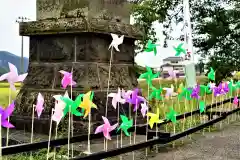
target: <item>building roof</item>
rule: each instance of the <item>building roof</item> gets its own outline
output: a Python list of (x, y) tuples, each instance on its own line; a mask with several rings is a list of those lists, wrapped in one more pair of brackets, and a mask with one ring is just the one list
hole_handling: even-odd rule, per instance
[(183, 64), (171, 64), (168, 63), (164, 64), (160, 67), (165, 67), (169, 66), (176, 67), (185, 67), (185, 65)]
[(184, 60), (183, 57), (173, 56), (175, 57), (168, 57), (162, 60), (165, 61), (183, 61)]

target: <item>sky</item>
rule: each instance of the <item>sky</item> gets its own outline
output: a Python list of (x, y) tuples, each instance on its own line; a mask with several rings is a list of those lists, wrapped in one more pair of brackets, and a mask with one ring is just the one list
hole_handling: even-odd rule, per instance
[[(19, 35), (19, 26), (17, 22), (16, 24), (16, 20), (19, 16), (23, 16), (28, 18), (32, 20), (36, 20), (36, 1), (34, 0), (0, 0), (0, 50), (3, 51), (8, 51), (19, 56), (21, 55), (21, 38)], [(24, 57), (29, 57), (29, 39), (28, 37), (24, 37)]]
[[(0, 51), (8, 51), (19, 56), (21, 55), (21, 38), (19, 35), (19, 26), (17, 22), (16, 24), (16, 19), (20, 16), (26, 17), (33, 21), (36, 20), (36, 0), (0, 0)], [(158, 51), (161, 55), (160, 56), (161, 58), (165, 58), (170, 56), (174, 56), (174, 51), (172, 47), (177, 45), (181, 42), (177, 41), (172, 41), (168, 42), (169, 48), (162, 48), (163, 44), (164, 37), (162, 33), (162, 25), (158, 23), (154, 23), (153, 25), (157, 33), (157, 38), (159, 39), (158, 43), (160, 44), (160, 47), (158, 47)], [(29, 39), (28, 37), (24, 37), (24, 57), (29, 57)], [(181, 26), (176, 26), (175, 35), (179, 35), (178, 31), (179, 31)]]

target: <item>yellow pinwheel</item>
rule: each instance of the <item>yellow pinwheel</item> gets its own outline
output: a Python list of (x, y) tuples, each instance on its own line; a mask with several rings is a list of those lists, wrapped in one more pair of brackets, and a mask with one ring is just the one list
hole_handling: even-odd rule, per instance
[(93, 94), (91, 94), (92, 92), (90, 91), (88, 92), (85, 94), (84, 93), (83, 100), (82, 102), (81, 102), (79, 107), (85, 110), (85, 113), (83, 118), (85, 118), (89, 115), (91, 108), (96, 108), (97, 110), (97, 106), (92, 102), (92, 97), (94, 96), (90, 96)]
[(154, 123), (157, 123), (155, 124), (160, 123), (164, 122), (164, 121), (159, 119), (159, 108), (157, 108), (157, 113), (156, 114), (154, 113), (149, 113), (148, 111), (147, 116), (151, 117), (150, 118), (149, 123), (151, 130), (153, 127)]

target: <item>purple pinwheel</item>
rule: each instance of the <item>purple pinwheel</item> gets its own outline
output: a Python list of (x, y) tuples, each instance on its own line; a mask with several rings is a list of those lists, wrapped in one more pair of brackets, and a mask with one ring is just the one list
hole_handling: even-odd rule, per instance
[(191, 94), (191, 97), (194, 98), (198, 99), (201, 97), (199, 96), (200, 90), (200, 85), (197, 85), (193, 90)]
[(11, 115), (13, 111), (15, 106), (14, 101), (5, 109), (4, 110), (1, 106), (0, 108), (1, 122), (1, 126), (7, 128), (14, 128), (14, 126), (9, 122), (8, 122), (7, 118)]
[(213, 88), (213, 92), (215, 97), (220, 95), (221, 93), (221, 88), (220, 88), (216, 86), (216, 87)]
[(229, 88), (227, 83), (224, 83), (223, 89), (225, 93), (228, 93), (229, 92)]
[(137, 87), (136, 90), (135, 88), (131, 95), (131, 97), (126, 99), (127, 102), (135, 105), (134, 110), (135, 111), (138, 109), (141, 102), (145, 102), (146, 101), (144, 97), (140, 96), (138, 96), (139, 90)]
[(213, 88), (215, 98), (217, 96), (223, 95), (221, 94), (225, 94), (225, 91), (224, 91), (222, 83), (219, 84), (219, 85)]

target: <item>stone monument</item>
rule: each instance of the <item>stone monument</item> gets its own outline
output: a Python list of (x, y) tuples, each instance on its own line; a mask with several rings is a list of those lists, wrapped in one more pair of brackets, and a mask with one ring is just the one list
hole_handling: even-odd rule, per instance
[[(92, 113), (92, 121), (97, 123), (99, 120), (102, 124), (101, 116), (105, 116), (105, 107), (107, 92), (108, 71), (109, 67), (110, 51), (108, 48), (112, 40), (110, 33), (114, 33), (120, 35), (125, 35), (124, 43), (119, 46), (120, 52), (114, 50), (111, 73), (110, 92), (116, 91), (118, 87), (127, 89), (131, 89), (137, 86), (137, 80), (134, 68), (134, 40), (141, 38), (142, 34), (135, 26), (130, 25), (130, 10), (131, 5), (125, 0), (37, 0), (37, 21), (27, 22), (20, 23), (20, 35), (30, 37), (30, 46), (28, 74), (18, 95), (16, 101), (16, 110), (12, 119), (18, 129), (30, 130), (31, 126), (32, 105), (36, 103), (37, 95), (39, 92), (45, 97), (45, 108), (40, 119), (35, 119), (35, 132), (46, 133), (48, 134), (51, 110), (54, 106), (54, 102), (53, 95), (64, 94), (65, 90), (61, 88), (61, 77), (60, 70), (64, 70), (70, 72), (73, 68), (73, 79), (77, 82), (77, 86), (73, 88), (72, 98), (74, 98), (81, 93), (85, 93), (91, 89), (94, 93), (94, 102), (99, 108)], [(85, 122), (79, 117), (74, 117), (74, 128), (80, 129), (85, 128)], [(111, 100), (109, 97), (108, 118), (112, 120), (116, 119), (116, 112), (111, 105)], [(70, 87), (68, 91), (70, 95)]]

